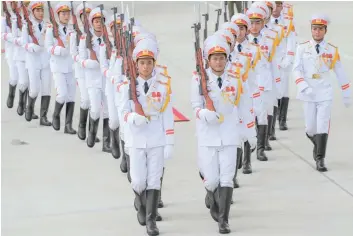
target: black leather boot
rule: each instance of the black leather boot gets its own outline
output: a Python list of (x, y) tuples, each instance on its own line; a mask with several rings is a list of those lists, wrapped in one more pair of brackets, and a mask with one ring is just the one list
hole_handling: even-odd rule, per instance
[(279, 122), (280, 116), (280, 112), (279, 112), (281, 109), (281, 100), (283, 99), (277, 99), (278, 103), (278, 104), (277, 108), (278, 106), (278, 111), (276, 115), (277, 115), (276, 117), (276, 121), (277, 119)]
[(28, 89), (27, 89), (23, 92), (19, 90), (19, 98), (17, 111), (18, 115), (22, 116), (23, 115), (25, 111), (25, 107), (27, 102), (27, 97)]
[(145, 226), (146, 224), (146, 191), (144, 191), (140, 193), (142, 194), (137, 194), (135, 191), (135, 196), (137, 208), (137, 218), (140, 225)]
[(317, 149), (316, 164), (317, 170), (320, 172), (326, 172), (327, 170), (324, 161), (326, 153), (326, 149), (328, 137), (328, 134), (316, 134), (315, 138), (316, 138)]
[(206, 208), (210, 209), (211, 203), (213, 201), (212, 192), (207, 190), (206, 188), (205, 204)]
[(130, 183), (131, 183), (131, 179), (130, 168), (130, 158), (129, 154), (126, 154), (126, 158), (127, 168), (127, 178)]
[(11, 86), (13, 85), (9, 84), (9, 92), (7, 100), (7, 106), (8, 108), (12, 108), (14, 103), (15, 94), (16, 88), (17, 85)]
[(78, 129), (77, 133), (80, 140), (85, 140), (86, 138), (86, 130), (88, 114), (88, 109), (86, 109), (80, 108), (80, 115)]
[(243, 172), (244, 174), (248, 174), (252, 173), (251, 160), (251, 149), (250, 145), (248, 141), (247, 140), (244, 144), (244, 155), (243, 168)]
[(25, 119), (30, 122), (32, 119), (34, 111), (34, 105), (37, 97), (33, 98), (29, 96), (28, 97), (28, 102), (25, 113)]
[(220, 187), (217, 187), (215, 191), (209, 193), (210, 201), (210, 213), (212, 218), (217, 222), (218, 222), (219, 208), (219, 193)]
[(288, 130), (287, 123), (286, 124), (288, 108), (289, 102), (289, 98), (287, 97), (283, 97), (281, 101), (281, 106), (279, 118), (279, 129), (282, 130)]
[(158, 204), (158, 208), (163, 208), (164, 206), (164, 204), (162, 200), (162, 187), (163, 183), (164, 171), (164, 167), (163, 169), (163, 173), (161, 179), (161, 187), (159, 193)]
[(158, 206), (159, 190), (155, 190), (154, 189), (150, 190), (147, 190), (147, 194), (146, 213), (146, 224), (147, 234), (150, 236), (154, 236), (159, 235), (159, 230), (157, 227), (156, 222), (157, 210)]
[(306, 135), (308, 138), (313, 144), (314, 145), (313, 150), (313, 158), (316, 162), (317, 152), (317, 148), (316, 139), (316, 135), (312, 136), (309, 136), (306, 132)]
[(103, 134), (102, 151), (104, 152), (111, 153), (110, 140), (110, 133), (109, 124), (109, 120), (110, 119), (106, 118), (104, 119), (103, 120)]
[(242, 154), (243, 154), (242, 148), (237, 148), (237, 160), (236, 164), (235, 173), (233, 179), (233, 188), (239, 188), (239, 184), (237, 180), (237, 174), (239, 168), (240, 170), (239, 166), (241, 167), (242, 158)]
[(99, 123), (99, 117), (97, 120), (93, 120), (90, 116), (89, 119), (89, 131), (87, 141), (87, 146), (91, 148), (95, 145), (96, 136), (97, 134)]
[(66, 113), (65, 126), (64, 133), (72, 134), (76, 134), (77, 133), (76, 130), (73, 129), (72, 126), (73, 119), (74, 109), (75, 102), (67, 102), (66, 105)]
[(257, 140), (257, 159), (261, 161), (268, 161), (268, 159), (264, 151), (265, 151), (265, 142), (267, 129), (267, 125), (258, 125)]
[(122, 152), (122, 159), (121, 161), (120, 168), (122, 172), (123, 173), (127, 173), (127, 167), (126, 156), (127, 154), (125, 152), (125, 144), (124, 140), (121, 140)]
[(229, 215), (231, 202), (233, 191), (233, 189), (228, 187), (220, 187), (220, 191), (219, 196), (220, 194), (219, 209), (218, 223), (219, 229), (219, 233), (222, 234), (227, 234), (231, 232), (228, 222)]
[(276, 124), (276, 120), (275, 118), (278, 114), (278, 108), (276, 107), (274, 107), (273, 113), (273, 117), (272, 124), (269, 136), (269, 140), (277, 140), (276, 135), (275, 128)]
[(110, 135), (111, 149), (112, 155), (115, 159), (119, 159), (121, 154), (120, 151), (120, 141), (119, 126), (118, 128), (114, 130), (110, 130)]
[(273, 116), (272, 115), (268, 115), (268, 123), (266, 132), (265, 145), (265, 150), (268, 151), (272, 150), (272, 148), (269, 142), (269, 138), (271, 133), (273, 120)]
[(61, 104), (56, 101), (52, 120), (52, 125), (55, 131), (56, 129), (56, 131), (60, 130), (60, 114), (62, 109), (64, 105), (65, 104)]
[(42, 96), (41, 99), (40, 117), (40, 125), (43, 126), (51, 126), (52, 124), (49, 120), (48, 122), (47, 115), (48, 111), (50, 102), (50, 96)]

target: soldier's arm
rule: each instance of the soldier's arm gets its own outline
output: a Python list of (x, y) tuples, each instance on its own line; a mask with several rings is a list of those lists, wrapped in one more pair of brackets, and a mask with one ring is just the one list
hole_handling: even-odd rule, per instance
[(297, 87), (299, 91), (299, 92), (303, 92), (305, 89), (309, 87), (308, 83), (304, 80), (304, 70), (302, 62), (302, 48), (299, 46), (297, 49), (295, 56), (295, 58), (293, 68), (293, 76)]
[(341, 88), (343, 97), (348, 98), (352, 97), (351, 96), (351, 93), (350, 82), (346, 74), (341, 61), (340, 58), (339, 53), (337, 48), (333, 59), (333, 69), (337, 77), (338, 82)]
[(61, 56), (65, 56), (69, 53), (67, 49), (63, 47), (56, 45), (55, 46), (55, 42), (53, 34), (53, 28), (52, 26), (48, 26), (46, 31), (45, 40), (45, 46), (49, 54), (50, 53), (52, 55)]
[(84, 35), (82, 35), (80, 41), (79, 47), (79, 51), (80, 57), (81, 65), (83, 68), (96, 69), (100, 68), (100, 66), (99, 62), (95, 60), (90, 60), (92, 59), (88, 58), (88, 50), (86, 44), (86, 36)]
[(174, 117), (172, 109), (172, 96), (170, 84), (167, 86), (167, 95), (165, 99), (168, 100), (164, 102), (168, 102), (164, 111), (162, 114), (163, 118), (163, 125), (166, 137), (166, 144), (169, 145), (174, 145)]
[(194, 112), (196, 119), (200, 119), (199, 112), (204, 108), (204, 104), (202, 96), (201, 96), (199, 91), (200, 81), (200, 77), (194, 72), (191, 83), (191, 102), (192, 108)]
[[(251, 139), (255, 137), (256, 135), (255, 124), (254, 117), (252, 113), (252, 108), (250, 104), (253, 104), (246, 101), (247, 97), (246, 99), (245, 93), (240, 96), (240, 98), (238, 106), (239, 115), (242, 121), (244, 126), (244, 130), (245, 134), (244, 135), (248, 138), (246, 139)], [(238, 88), (238, 92), (237, 93), (241, 92)]]

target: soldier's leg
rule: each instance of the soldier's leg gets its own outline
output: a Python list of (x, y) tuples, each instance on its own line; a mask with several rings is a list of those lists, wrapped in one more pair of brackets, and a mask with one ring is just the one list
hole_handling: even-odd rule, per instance
[(95, 144), (96, 136), (97, 134), (100, 117), (101, 112), (102, 108), (102, 91), (100, 88), (90, 87), (89, 86), (88, 91), (90, 101), (90, 105), (89, 126), (89, 132), (87, 140), (87, 143), (88, 147), (93, 147)]
[(326, 151), (328, 136), (330, 126), (330, 122), (331, 112), (332, 101), (323, 101), (325, 102), (321, 102), (317, 103), (317, 132), (316, 136), (317, 150), (316, 162), (317, 170), (321, 172), (327, 171), (324, 161), (326, 155)]
[(145, 149), (130, 148), (131, 162), (131, 185), (135, 193), (135, 198), (137, 209), (137, 216), (138, 220), (141, 225), (146, 225), (146, 199), (147, 177), (147, 153)]
[(60, 130), (60, 119), (61, 111), (67, 99), (68, 93), (65, 75), (62, 73), (53, 73), (54, 85), (55, 85), (56, 93), (56, 99), (55, 106), (53, 114), (52, 123), (54, 130)]
[(316, 104), (313, 102), (304, 102), (304, 107), (305, 127), (305, 131), (306, 135), (314, 145), (313, 150), (313, 157), (316, 162), (316, 156), (317, 156), (316, 152), (317, 148), (316, 138), (317, 130), (317, 122), (316, 124), (317, 118), (317, 113)]
[[(147, 152), (147, 192), (146, 190), (147, 195), (146, 216), (146, 223), (147, 233), (150, 235), (158, 235), (159, 231), (156, 224), (156, 220), (158, 211), (158, 204), (159, 194), (161, 186), (161, 179), (163, 174), (164, 162), (164, 146), (159, 147), (148, 149)], [(131, 157), (130, 161), (133, 162)], [(132, 164), (130, 168), (132, 169)]]
[(291, 66), (289, 66), (290, 68), (284, 70), (282, 75), (283, 91), (283, 97), (281, 100), (281, 105), (279, 115), (279, 129), (282, 130), (288, 130), (287, 123), (286, 124), (287, 119), (287, 115), (289, 103), (289, 88), (290, 70)]
[(66, 113), (65, 126), (64, 133), (71, 134), (73, 134), (71, 135), (78, 133), (72, 127), (73, 118), (74, 112), (75, 102), (76, 86), (76, 82), (74, 78), (73, 77), (73, 73), (66, 73), (65, 75), (66, 83), (68, 94), (66, 104)]
[(78, 128), (77, 132), (79, 139), (84, 140), (86, 139), (86, 128), (87, 124), (88, 112), (90, 104), (88, 93), (85, 81), (84, 74), (83, 72), (82, 74), (77, 77), (77, 85), (79, 89), (80, 93), (80, 115)]
[(34, 108), (35, 102), (37, 98), (41, 88), (41, 70), (39, 69), (33, 68), (29, 68), (28, 71), (29, 83), (30, 85), (28, 90), (29, 92), (28, 99), (28, 103), (25, 114), (25, 117), (27, 121), (31, 121), (34, 112)]
[(8, 108), (12, 108), (13, 106), (16, 90), (17, 85), (18, 81), (18, 73), (17, 68), (13, 60), (11, 59), (7, 59), (7, 63), (9, 68), (9, 78), (10, 76), (9, 83), (9, 92), (7, 100), (7, 106)]
[[(257, 159), (261, 161), (267, 161), (268, 159), (264, 151), (265, 151), (265, 146), (267, 129), (268, 119), (267, 120), (268, 109), (267, 111), (268, 105), (268, 98), (264, 95), (266, 94), (262, 94), (260, 97), (257, 102), (258, 104), (258, 113), (256, 117), (257, 119)], [(271, 106), (269, 107), (272, 107), (272, 103)]]
[(25, 67), (25, 63), (22, 61), (15, 61), (18, 74), (18, 78), (19, 78), (18, 82), (19, 96), (19, 100), (17, 112), (21, 117), (24, 113), (27, 101), (28, 92), (28, 88), (29, 84), (28, 75), (27, 71)]
[(103, 124), (103, 134), (102, 151), (105, 152), (111, 153), (111, 144), (109, 124), (109, 103), (105, 94), (104, 90), (103, 89), (101, 94), (102, 100), (102, 106)]
[(47, 119), (47, 115), (50, 103), (51, 93), (51, 72), (49, 67), (46, 68), (41, 70), (41, 100), (40, 119), (40, 125), (46, 126), (50, 126), (53, 124)]
[(229, 214), (233, 191), (233, 183), (232, 178), (235, 173), (234, 171), (237, 164), (238, 155), (233, 155), (238, 151), (236, 146), (226, 146), (219, 152), (220, 174), (220, 182), (219, 199), (220, 197), (219, 204), (219, 213), (218, 218), (219, 232), (222, 234), (230, 233), (230, 230), (228, 222)]
[(269, 102), (269, 106), (267, 108), (267, 126), (266, 133), (265, 146), (265, 150), (269, 151), (273, 149), (272, 148), (269, 142), (269, 139), (271, 135), (273, 124), (274, 121), (273, 116), (275, 104), (275, 102), (277, 106), (277, 101), (276, 97), (277, 91), (275, 88), (272, 92), (271, 90), (271, 97)]

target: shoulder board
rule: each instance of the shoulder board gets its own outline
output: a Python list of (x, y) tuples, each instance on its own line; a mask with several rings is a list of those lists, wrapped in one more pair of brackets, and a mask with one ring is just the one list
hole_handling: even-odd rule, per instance
[(259, 44), (256, 44), (252, 42), (250, 42), (250, 45), (252, 45), (256, 47), (259, 47)]
[(158, 76), (158, 81), (159, 83), (167, 85), (168, 83), (169, 78), (170, 80), (170, 76), (166, 75), (163, 73), (159, 73)]
[(155, 66), (160, 68), (167, 69), (167, 66), (165, 65), (156, 64)]
[(268, 38), (272, 40), (275, 40), (275, 38), (268, 36), (265, 37)]
[(309, 42), (311, 40), (306, 41), (299, 44), (305, 44)]
[(229, 70), (228, 69), (227, 73), (229, 77), (236, 79), (240, 78), (239, 77), (236, 73), (236, 72)]
[(328, 43), (329, 45), (335, 48), (337, 48), (337, 47), (330, 43)]
[(273, 29), (269, 29), (273, 32), (276, 33), (277, 33), (279, 32)]

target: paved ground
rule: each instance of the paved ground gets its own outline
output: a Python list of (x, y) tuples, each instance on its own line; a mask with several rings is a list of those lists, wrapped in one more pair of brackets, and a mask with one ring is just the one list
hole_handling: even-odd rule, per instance
[[(2, 57), (1, 87), (2, 135), (2, 232), (4, 236), (54, 236), (58, 235), (73, 236), (133, 236), (145, 234), (145, 228), (138, 226), (135, 211), (132, 206), (133, 194), (124, 174), (119, 171), (120, 161), (115, 160), (109, 155), (101, 152), (101, 144), (97, 144), (93, 149), (87, 148), (86, 144), (75, 136), (64, 135), (62, 129), (59, 133), (50, 128), (39, 127), (37, 120), (29, 123), (17, 115), (16, 109), (9, 110), (5, 104), (8, 88), (8, 69)], [(347, 109), (343, 106), (338, 86), (334, 85), (336, 94), (333, 108), (327, 160), (329, 172), (322, 174), (315, 171), (311, 153), (311, 144), (305, 137), (303, 130), (303, 115), (301, 103), (292, 99), (290, 103), (289, 119), (288, 123), (290, 130), (286, 132), (277, 132), (279, 140), (272, 143), (274, 151), (268, 153), (270, 161), (266, 163), (260, 163), (253, 158), (253, 175), (239, 175), (240, 189), (234, 191), (235, 205), (232, 206), (230, 224), (234, 235), (264, 236), (269, 235), (313, 236), (320, 235), (353, 235), (353, 154), (349, 147), (353, 145), (353, 108)], [(211, 218), (204, 206), (204, 189), (198, 175), (196, 160), (196, 141), (194, 137), (194, 122), (176, 124), (176, 147), (175, 158), (169, 162), (164, 185), (163, 197), (166, 207), (160, 211), (165, 220), (158, 224), (162, 235), (185, 235), (196, 236), (217, 235), (217, 225)], [(160, 42), (161, 54), (160, 62), (167, 64), (173, 80), (173, 88), (176, 99), (175, 106), (190, 117), (189, 90), (190, 74), (194, 67), (193, 54), (193, 39), (190, 27), (195, 17), (193, 13), (193, 4), (189, 2), (147, 3), (136, 3), (135, 13), (144, 26), (156, 34)], [(313, 11), (328, 13), (332, 19), (327, 38), (340, 48), (347, 73), (352, 79), (353, 69), (352, 22), (353, 2), (299, 2), (294, 4), (298, 35), (302, 40), (308, 39), (310, 35), (308, 20)], [(76, 106), (74, 128), (78, 125), (79, 106)], [(213, 28), (215, 15), (211, 6), (210, 28)], [(295, 88), (292, 83), (291, 98), (294, 98)], [(27, 143), (19, 146), (19, 140)]]

